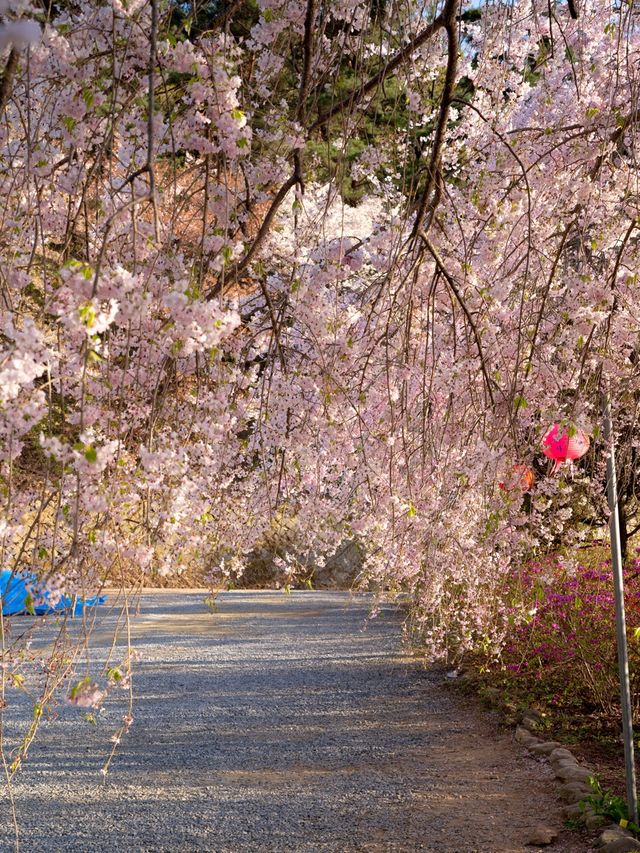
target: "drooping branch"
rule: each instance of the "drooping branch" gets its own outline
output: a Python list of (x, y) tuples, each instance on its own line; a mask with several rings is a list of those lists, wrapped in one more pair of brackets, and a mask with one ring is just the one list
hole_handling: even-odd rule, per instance
[[(619, 122), (619, 124), (609, 137), (609, 145), (618, 145), (622, 139), (627, 130), (640, 119), (640, 110), (633, 110)], [(589, 175), (591, 181), (595, 180), (599, 172), (602, 167), (607, 156), (607, 151), (598, 156)]]
[(242, 259), (231, 270), (223, 272), (214, 286), (206, 293), (206, 299), (210, 300), (234, 283), (249, 265), (268, 234), (275, 215), (289, 191), (300, 179), (297, 168), (287, 181), (281, 186), (273, 200), (254, 239)]
[[(442, 16), (443, 26), (447, 35), (447, 63), (443, 88), (440, 100), (439, 114), (430, 158), (427, 170), (427, 182), (420, 200), (412, 233), (412, 240), (421, 231), (427, 213), (433, 213), (440, 197), (440, 193), (435, 190), (439, 184), (442, 154), (446, 129), (455, 88), (457, 70), (458, 50), (458, 43), (456, 25), (456, 13), (458, 0), (447, 0)], [(425, 228), (427, 233), (430, 226), (430, 221)]]
[(447, 270), (437, 250), (431, 242), (428, 236), (424, 231), (420, 231), (418, 235), (433, 258), (438, 270), (445, 280), (463, 312), (471, 330), (477, 347), (480, 364), (487, 392), (492, 406), (496, 406), (491, 379), (486, 366), (486, 360), (479, 332), (475, 322), (453, 276)]

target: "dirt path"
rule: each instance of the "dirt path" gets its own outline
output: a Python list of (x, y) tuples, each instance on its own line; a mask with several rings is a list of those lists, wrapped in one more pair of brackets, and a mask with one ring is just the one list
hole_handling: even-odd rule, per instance
[[(133, 642), (141, 657), (135, 678), (135, 722), (121, 746), (104, 786), (98, 773), (111, 744), (109, 739), (125, 709), (123, 695), (111, 697), (95, 726), (81, 719), (77, 708), (62, 706), (56, 718), (47, 720), (14, 787), (24, 851), (210, 851), (217, 853), (270, 853), (434, 851), (445, 853), (516, 853), (524, 850), (533, 828), (540, 822), (562, 826), (551, 775), (544, 765), (527, 756), (510, 736), (497, 734), (482, 717), (462, 705), (400, 648), (400, 614), (388, 607), (376, 621), (366, 622), (367, 602), (341, 593), (300, 592), (287, 595), (265, 592), (226, 593), (214, 614), (203, 605), (201, 593), (159, 593), (145, 595)], [(0, 850), (12, 849), (7, 792), (0, 802)], [(564, 832), (550, 850), (576, 853), (586, 848), (576, 837)], [(95, 638), (107, 648), (110, 616), (105, 616)], [(26, 712), (14, 703), (8, 708), (7, 735), (12, 737), (12, 720)]]

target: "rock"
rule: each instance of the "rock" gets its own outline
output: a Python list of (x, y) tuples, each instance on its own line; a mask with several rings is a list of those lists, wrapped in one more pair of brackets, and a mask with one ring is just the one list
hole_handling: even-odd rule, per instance
[(480, 694), (482, 699), (490, 706), (496, 706), (500, 704), (501, 700), (501, 693), (499, 689), (491, 686), (482, 687)]
[(552, 844), (558, 836), (558, 831), (556, 828), (545, 825), (538, 825), (531, 834), (527, 843), (528, 846), (546, 846)]
[(577, 761), (571, 752), (565, 748), (561, 747), (556, 748), (549, 754), (549, 758), (551, 762), (556, 762), (564, 759), (571, 760), (577, 763)]
[(541, 726), (541, 722), (540, 718), (536, 718), (529, 713), (523, 716), (521, 724), (523, 727), (531, 731), (537, 731)]
[(560, 747), (560, 743), (553, 741), (549, 741), (545, 742), (541, 742), (533, 744), (528, 746), (529, 750), (535, 754), (540, 755), (549, 755), (556, 749)]
[(579, 766), (577, 760), (574, 758), (562, 758), (551, 763), (557, 768), (570, 767), (574, 767)]
[(616, 824), (610, 824), (600, 835), (598, 841), (599, 845), (604, 846), (621, 839), (633, 839), (632, 833)]
[(568, 783), (561, 785), (558, 790), (559, 796), (562, 801), (569, 803), (573, 803), (578, 802), (583, 799), (591, 793), (591, 787), (582, 782), (568, 782)]
[(587, 829), (591, 830), (595, 830), (599, 829), (604, 826), (607, 822), (607, 818), (601, 815), (595, 814), (588, 814), (585, 818), (585, 825)]
[(579, 803), (575, 803), (570, 805), (566, 806), (562, 809), (563, 815), (568, 819), (574, 820), (579, 819), (584, 819), (585, 816), (583, 807)]
[(523, 718), (529, 718), (534, 721), (536, 721), (540, 725), (543, 723), (545, 715), (541, 712), (535, 708), (526, 708), (522, 714)]
[(297, 535), (297, 523), (293, 521), (284, 526), (277, 526), (265, 533), (263, 540), (246, 555), (244, 574), (237, 580), (236, 585), (243, 588), (273, 588), (283, 580), (282, 570), (277, 567), (276, 558), (286, 552), (293, 554), (302, 570), (301, 578), (310, 578), (314, 588), (347, 589), (351, 587), (357, 575), (362, 569), (364, 559), (363, 550), (357, 540), (343, 540), (333, 554), (297, 553), (296, 547)]
[(632, 838), (621, 837), (616, 840), (611, 842), (600, 848), (603, 853), (626, 853), (630, 851), (640, 850), (640, 842)]
[(314, 579), (314, 585), (318, 588), (351, 588), (358, 573), (362, 570), (364, 559), (363, 548), (356, 539), (345, 539), (339, 546), (333, 554), (326, 557), (324, 568), (316, 567)]
[(565, 782), (587, 782), (594, 776), (593, 771), (575, 764), (557, 768), (555, 770), (556, 776), (560, 778)]
[[(577, 768), (586, 771), (594, 777), (595, 773), (592, 768), (584, 765), (579, 765), (577, 762), (566, 759), (558, 762), (554, 762), (552, 765), (557, 775), (564, 771), (568, 772)], [(585, 781), (584, 785), (588, 785), (588, 781)]]
[(517, 726), (515, 735), (516, 741), (529, 747), (531, 745), (539, 743), (539, 739), (532, 735), (530, 731), (522, 726)]

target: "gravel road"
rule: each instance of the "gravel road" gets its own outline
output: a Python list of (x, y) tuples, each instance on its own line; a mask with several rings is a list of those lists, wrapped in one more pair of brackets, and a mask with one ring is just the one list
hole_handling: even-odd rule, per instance
[[(398, 851), (513, 853), (524, 850), (531, 830), (542, 821), (561, 825), (551, 774), (543, 764), (528, 757), (509, 735), (498, 735), (481, 715), (465, 707), (400, 647), (401, 614), (391, 607), (383, 608), (379, 618), (367, 622), (368, 600), (343, 593), (236, 591), (222, 595), (215, 613), (203, 604), (203, 592), (162, 592), (144, 594), (132, 641), (141, 656), (135, 672), (135, 722), (119, 748), (104, 785), (100, 775), (113, 732), (126, 709), (124, 690), (110, 696), (95, 726), (82, 719), (80, 709), (62, 704), (52, 718), (46, 719), (13, 786), (23, 851), (210, 851), (214, 853), (394, 853)], [(97, 667), (109, 646), (113, 616), (104, 608), (92, 653)], [(0, 801), (0, 850), (14, 849), (7, 790)], [(26, 710), (13, 690), (5, 721), (7, 742), (17, 737), (17, 717)], [(565, 833), (550, 850), (574, 851), (586, 849)]]

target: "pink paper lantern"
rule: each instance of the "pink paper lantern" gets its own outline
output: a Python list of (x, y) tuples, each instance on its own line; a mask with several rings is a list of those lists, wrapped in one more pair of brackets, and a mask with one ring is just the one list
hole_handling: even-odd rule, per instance
[(568, 427), (561, 427), (559, 423), (554, 423), (547, 432), (542, 441), (544, 454), (555, 462), (552, 473), (556, 473), (563, 461), (579, 459), (587, 453), (590, 445), (589, 435), (580, 430), (576, 430), (574, 434), (570, 436)]

